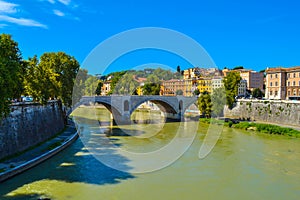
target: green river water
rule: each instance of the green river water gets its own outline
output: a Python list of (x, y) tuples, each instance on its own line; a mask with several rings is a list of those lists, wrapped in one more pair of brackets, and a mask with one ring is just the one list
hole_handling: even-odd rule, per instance
[[(145, 116), (156, 123), (122, 127), (125, 132), (134, 136), (124, 136), (121, 129), (110, 124), (110, 116), (108, 110), (98, 109), (91, 112), (90, 109), (80, 108), (74, 116), (80, 116), (77, 121), (81, 130), (81, 138), (64, 151), (36, 167), (5, 182), (0, 184), (0, 199), (37, 199), (41, 198), (90, 200), (97, 199), (141, 199), (145, 200), (174, 199), (256, 199), (300, 199), (300, 139), (283, 136), (262, 134), (234, 129), (224, 127), (216, 145), (208, 156), (203, 159), (198, 158), (199, 149), (202, 144), (208, 128), (208, 124), (199, 124), (193, 143), (181, 157), (173, 163), (159, 170), (146, 173), (132, 173), (128, 171), (118, 171), (103, 164), (92, 155), (100, 148), (95, 148), (90, 152), (85, 142), (98, 141), (91, 138), (100, 136), (93, 133), (88, 140), (83, 140), (89, 132), (99, 129), (99, 124), (95, 119), (100, 120), (102, 129), (109, 137), (111, 142), (125, 150), (138, 153), (158, 150), (168, 144), (174, 138), (179, 122), (170, 122), (163, 125), (159, 113), (135, 112), (132, 117), (138, 119)], [(116, 162), (121, 166), (130, 165), (130, 159), (115, 154), (111, 154), (111, 162)], [(95, 142), (92, 147), (96, 147), (100, 144)]]

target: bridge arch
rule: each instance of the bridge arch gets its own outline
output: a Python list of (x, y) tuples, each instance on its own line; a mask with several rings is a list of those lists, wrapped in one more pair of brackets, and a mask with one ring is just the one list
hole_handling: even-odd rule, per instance
[(120, 115), (121, 115), (121, 111), (120, 113), (119, 109), (116, 108), (110, 104), (109, 104), (105, 102), (95, 102), (96, 104), (100, 104), (104, 106), (107, 110), (109, 110), (110, 113), (114, 115), (117, 115), (115, 114)]
[(156, 99), (152, 98), (148, 97), (150, 98), (140, 99), (137, 101), (132, 100), (132, 105), (130, 110), (130, 114), (131, 114), (142, 104), (148, 101), (149, 101), (157, 105), (161, 111), (168, 113), (176, 114), (178, 113), (174, 104), (173, 106), (171, 103), (161, 99)]

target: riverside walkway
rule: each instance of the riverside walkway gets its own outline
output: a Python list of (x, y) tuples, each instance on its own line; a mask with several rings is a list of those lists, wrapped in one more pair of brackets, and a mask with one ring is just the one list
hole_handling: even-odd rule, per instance
[(62, 133), (51, 139), (33, 148), (11, 158), (5, 159), (7, 160), (0, 161), (0, 182), (4, 181), (33, 167), (58, 153), (64, 149), (68, 146), (79, 137), (73, 122), (70, 122)]

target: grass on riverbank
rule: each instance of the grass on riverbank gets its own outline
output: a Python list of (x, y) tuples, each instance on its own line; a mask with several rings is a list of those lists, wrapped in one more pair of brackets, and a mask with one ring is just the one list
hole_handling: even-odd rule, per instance
[(214, 123), (223, 124), (224, 122), (224, 126), (240, 129), (246, 130), (250, 130), (268, 134), (284, 135), (289, 136), (296, 137), (300, 137), (300, 131), (290, 128), (278, 126), (277, 125), (265, 124), (256, 123), (250, 122), (240, 122), (236, 124), (233, 124), (230, 120), (229, 122), (225, 122), (222, 120), (214, 119), (200, 118), (200, 122), (208, 124), (210, 123)]
[(235, 128), (247, 130), (251, 129), (259, 132), (271, 134), (284, 135), (296, 137), (300, 137), (300, 131), (290, 128), (278, 126), (276, 125), (267, 124), (263, 124), (248, 122), (241, 122), (237, 124), (233, 124), (233, 126), (231, 127)]

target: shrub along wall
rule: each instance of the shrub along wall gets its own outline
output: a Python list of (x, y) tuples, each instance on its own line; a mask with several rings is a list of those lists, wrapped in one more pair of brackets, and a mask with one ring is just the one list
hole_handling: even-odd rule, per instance
[(0, 159), (17, 153), (25, 150), (33, 146), (50, 138), (60, 131), (64, 129), (64, 120), (61, 103), (57, 101), (50, 101), (47, 105), (43, 106), (39, 104), (35, 103), (24, 103), (16, 105), (11, 106), (12, 111), (9, 116), (1, 121), (0, 132)]

